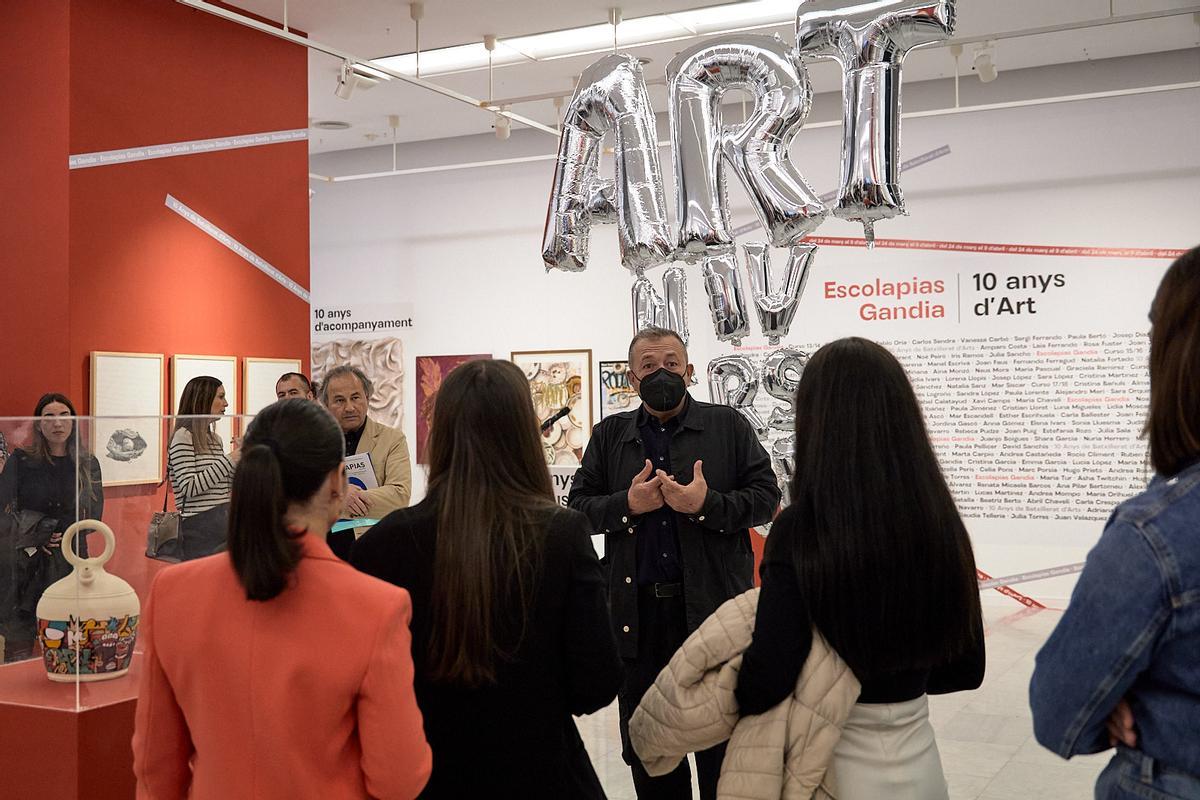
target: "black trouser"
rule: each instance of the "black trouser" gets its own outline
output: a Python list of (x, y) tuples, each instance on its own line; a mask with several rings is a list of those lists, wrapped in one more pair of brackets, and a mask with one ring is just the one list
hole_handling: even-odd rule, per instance
[(181, 520), (179, 534), (182, 560), (190, 560), (214, 554), (224, 549), (227, 540), (229, 511), (230, 506), (227, 502)]
[[(669, 589), (678, 593), (667, 597), (656, 596), (655, 586), (638, 587), (638, 656), (636, 660), (624, 659), (625, 675), (622, 687), (618, 695), (619, 721), (623, 759), (630, 765), (638, 800), (679, 800), (692, 798), (690, 769), (686, 758), (669, 774), (655, 778), (649, 776), (633, 750), (629, 739), (628, 724), (643, 695), (688, 635), (684, 599), (681, 591)], [(715, 800), (717, 783), (727, 744), (723, 743), (695, 754), (701, 800)]]

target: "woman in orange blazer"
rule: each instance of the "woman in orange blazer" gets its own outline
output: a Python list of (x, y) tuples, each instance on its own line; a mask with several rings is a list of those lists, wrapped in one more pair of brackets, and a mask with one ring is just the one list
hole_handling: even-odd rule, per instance
[(133, 745), (139, 799), (268, 800), (275, 798), (413, 798), (423, 789), (431, 770), (431, 755), (413, 690), (409, 594), (404, 590), (362, 574), (332, 555), (324, 537), (344, 503), (343, 437), (334, 419), (318, 404), (296, 399), (278, 402), (259, 413), (247, 432), (232, 489), (228, 552), (165, 569), (153, 583), (142, 623), (146, 646)]

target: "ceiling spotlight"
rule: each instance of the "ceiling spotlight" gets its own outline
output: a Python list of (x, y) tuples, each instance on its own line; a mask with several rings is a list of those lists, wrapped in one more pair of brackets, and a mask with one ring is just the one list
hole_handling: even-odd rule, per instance
[(365, 66), (356, 64), (348, 60), (344, 60), (340, 69), (335, 94), (338, 98), (349, 100), (355, 90), (369, 90), (378, 84), (383, 77), (390, 78), (391, 77)]
[(994, 63), (996, 46), (994, 41), (987, 41), (978, 47), (975, 53), (973, 61), (973, 67), (982, 83), (990, 83), (998, 77), (998, 70)]
[[(496, 114), (494, 127), (496, 138), (503, 141), (509, 139), (511, 132), (511, 120), (507, 117), (500, 114)], [(509, 111), (511, 106), (506, 105), (502, 107), (502, 111)]]

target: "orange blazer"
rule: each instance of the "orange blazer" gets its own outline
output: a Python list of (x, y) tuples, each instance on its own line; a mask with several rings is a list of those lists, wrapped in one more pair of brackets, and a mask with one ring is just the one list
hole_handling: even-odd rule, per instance
[(423, 720), (414, 696), (410, 630), (411, 604), (407, 591), (360, 573), (336, 557), (322, 539), (306, 534), (301, 540), (303, 556), (287, 589), (269, 602), (248, 602), (225, 553), (166, 568), (154, 580), (141, 623), (145, 649), (133, 747), (139, 799), (270, 800), (277, 798), (413, 798), (423, 789), (431, 770), (431, 753), (423, 732)]

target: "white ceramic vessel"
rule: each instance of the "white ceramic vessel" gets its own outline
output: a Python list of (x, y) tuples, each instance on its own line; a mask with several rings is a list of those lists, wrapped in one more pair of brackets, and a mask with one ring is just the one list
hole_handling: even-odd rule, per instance
[[(82, 520), (70, 526), (64, 534), (61, 545), (63, 555), (73, 567), (73, 572), (47, 588), (37, 606), (38, 628), (44, 663), (50, 680), (63, 682), (105, 680), (125, 675), (132, 661), (140, 612), (140, 603), (135, 591), (125, 580), (106, 572), (103, 565), (113, 556), (116, 546), (115, 537), (110, 527), (98, 520)], [(100, 555), (81, 559), (74, 551), (74, 542), (79, 530), (94, 530), (102, 535), (106, 546)]]

